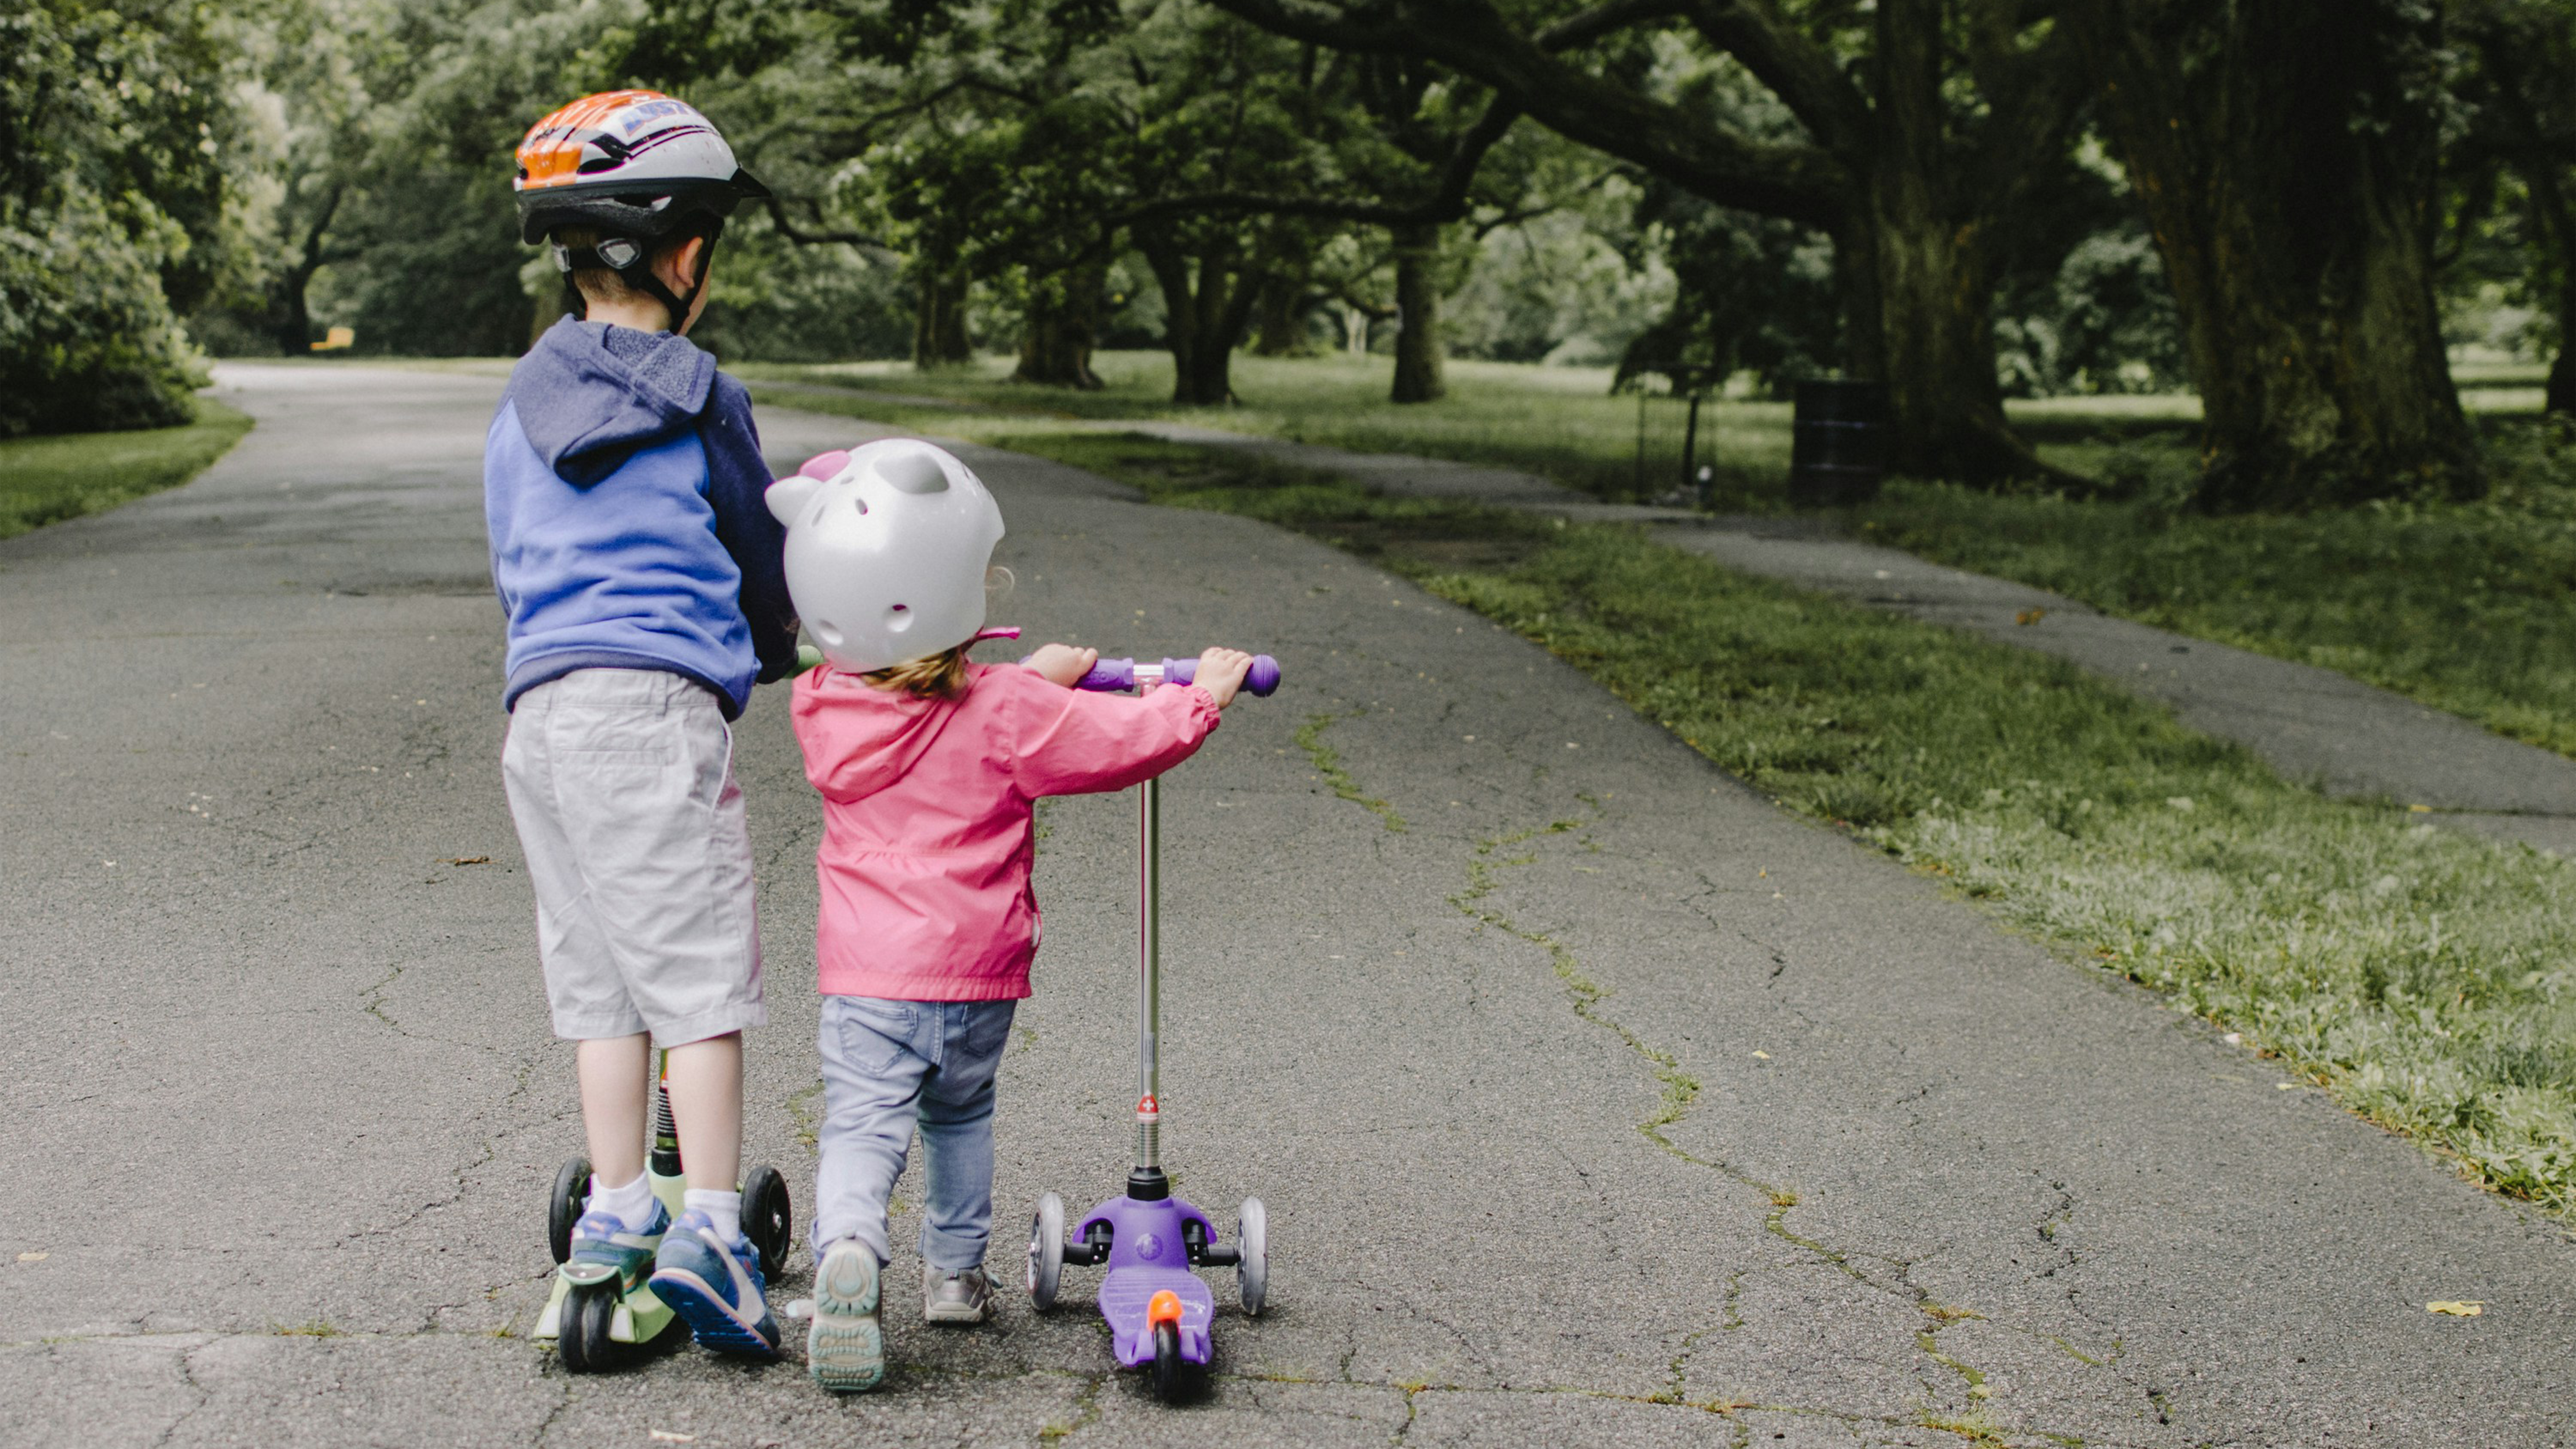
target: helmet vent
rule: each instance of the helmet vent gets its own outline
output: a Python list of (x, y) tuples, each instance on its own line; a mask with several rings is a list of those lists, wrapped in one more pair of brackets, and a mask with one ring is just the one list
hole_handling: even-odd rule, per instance
[(878, 474), (889, 484), (906, 493), (921, 495), (945, 491), (949, 487), (946, 472), (937, 459), (926, 452), (913, 452), (889, 458), (877, 464)]

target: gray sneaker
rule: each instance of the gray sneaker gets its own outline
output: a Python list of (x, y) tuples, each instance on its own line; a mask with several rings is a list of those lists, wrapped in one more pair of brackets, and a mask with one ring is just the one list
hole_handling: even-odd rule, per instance
[(884, 1375), (884, 1343), (879, 1315), (879, 1267), (871, 1250), (854, 1240), (844, 1240), (833, 1243), (816, 1271), (813, 1317), (808, 1332), (808, 1372), (823, 1387), (838, 1392), (859, 1392), (877, 1387)]
[(954, 1275), (925, 1265), (923, 1274), (925, 1322), (932, 1324), (979, 1324), (989, 1320), (994, 1289), (991, 1278), (981, 1265)]

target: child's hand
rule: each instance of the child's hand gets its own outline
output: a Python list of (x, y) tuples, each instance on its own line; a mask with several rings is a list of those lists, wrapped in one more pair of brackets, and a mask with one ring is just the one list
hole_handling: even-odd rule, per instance
[(1200, 657), (1193, 683), (1208, 692), (1220, 711), (1229, 705), (1242, 685), (1252, 663), (1252, 656), (1246, 652), (1222, 647), (1211, 647)]
[(1097, 649), (1075, 647), (1057, 643), (1049, 643), (1041, 646), (1023, 661), (1024, 665), (1057, 685), (1069, 688), (1077, 684), (1095, 665), (1099, 657)]

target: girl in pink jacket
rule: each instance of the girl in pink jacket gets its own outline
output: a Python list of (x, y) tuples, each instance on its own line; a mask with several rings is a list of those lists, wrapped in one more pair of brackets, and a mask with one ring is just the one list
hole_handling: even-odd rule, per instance
[(795, 681), (792, 716), (809, 780), (824, 797), (817, 952), (825, 1103), (812, 1239), (818, 1252), (808, 1371), (829, 1389), (873, 1388), (884, 1372), (878, 1272), (890, 1259), (886, 1204), (916, 1125), (923, 1140), (927, 1183), (921, 1244), (926, 1322), (974, 1324), (988, 1318), (993, 1284), (983, 1267), (992, 1216), (994, 1078), (1018, 1000), (1026, 997), (1041, 925), (1032, 887), (1034, 801), (1043, 796), (1123, 790), (1194, 754), (1242, 683), (1251, 657), (1226, 648), (1206, 651), (1193, 686), (1162, 686), (1136, 698), (1073, 690), (1097, 652), (1049, 643), (1019, 665), (972, 665), (965, 652), (982, 633), (984, 572), (1001, 520), (979, 480), (955, 458), (927, 444), (899, 439), (810, 461), (801, 476), (771, 485), (770, 506), (788, 526), (787, 578), (805, 626), (823, 645), (827, 661)]

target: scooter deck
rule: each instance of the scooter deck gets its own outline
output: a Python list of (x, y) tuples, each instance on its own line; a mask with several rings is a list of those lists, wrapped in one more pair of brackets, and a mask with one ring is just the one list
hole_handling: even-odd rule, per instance
[(1074, 1231), (1078, 1241), (1095, 1221), (1108, 1223), (1112, 1230), (1110, 1265), (1097, 1293), (1098, 1309), (1114, 1334), (1116, 1359), (1123, 1368), (1153, 1363), (1155, 1353), (1148, 1308), (1156, 1293), (1170, 1290), (1183, 1305), (1178, 1331), (1180, 1355), (1191, 1364), (1206, 1366), (1212, 1355), (1211, 1327), (1215, 1304), (1212, 1291), (1189, 1267), (1182, 1224), (1195, 1219), (1214, 1241), (1213, 1225), (1197, 1207), (1176, 1198), (1142, 1201), (1122, 1196), (1102, 1203)]

